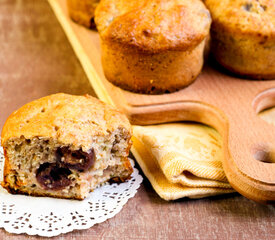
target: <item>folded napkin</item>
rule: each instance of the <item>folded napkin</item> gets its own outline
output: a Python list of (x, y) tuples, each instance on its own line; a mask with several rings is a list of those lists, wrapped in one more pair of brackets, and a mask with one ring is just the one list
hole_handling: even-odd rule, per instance
[(170, 124), (165, 124), (141, 127), (142, 126), (134, 126), (133, 146), (132, 151), (141, 168), (148, 179), (159, 196), (166, 200), (172, 200), (185, 197), (198, 198), (221, 194), (234, 192), (227, 180), (222, 167), (222, 161), (223, 157), (221, 136), (212, 128), (200, 124), (190, 123), (174, 123)]

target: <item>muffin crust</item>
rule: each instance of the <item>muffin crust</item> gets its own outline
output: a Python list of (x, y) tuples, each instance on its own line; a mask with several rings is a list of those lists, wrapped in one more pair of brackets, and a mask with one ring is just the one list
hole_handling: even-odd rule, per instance
[(212, 44), (211, 48), (214, 56), (218, 62), (226, 68), (233, 72), (248, 78), (259, 79), (271, 79), (275, 78), (275, 2), (268, 0), (227, 0), (223, 1), (211, 0), (206, 0), (205, 3), (211, 13), (213, 21), (211, 28), (211, 36)]
[(88, 28), (95, 28), (94, 17), (94, 12), (99, 2), (99, 0), (67, 0), (67, 4), (70, 17), (76, 22)]
[(97, 9), (95, 15), (95, 21), (101, 38), (102, 54), (102, 61), (104, 72), (108, 80), (116, 85), (128, 90), (141, 93), (162, 93), (175, 91), (182, 88), (191, 83), (200, 72), (203, 62), (203, 52), (205, 39), (208, 34), (211, 20), (207, 10), (201, 1), (195, 0), (151, 0), (147, 1), (143, 0), (139, 1), (128, 0), (102, 0)]

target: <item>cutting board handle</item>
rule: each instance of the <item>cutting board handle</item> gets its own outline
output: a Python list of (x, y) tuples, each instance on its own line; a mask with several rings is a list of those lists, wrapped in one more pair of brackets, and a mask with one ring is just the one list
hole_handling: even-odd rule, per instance
[(267, 203), (275, 203), (275, 128), (260, 118), (257, 113), (268, 106), (274, 106), (274, 101), (263, 94), (262, 96), (258, 98), (251, 105), (251, 101), (246, 104), (240, 104), (238, 111), (225, 109), (227, 110), (226, 114), (228, 127), (218, 130), (223, 133), (224, 147), (225, 157), (223, 163), (224, 170), (230, 183), (238, 192), (247, 197), (258, 202)]
[(229, 181), (233, 188), (246, 197), (258, 202), (265, 203), (275, 203), (275, 165), (273, 155), (273, 145), (275, 148), (275, 133), (273, 127), (258, 117), (255, 108), (261, 109), (258, 104), (265, 106), (259, 98), (254, 104), (248, 103), (247, 105), (241, 104), (238, 109), (225, 108), (226, 112), (207, 104), (196, 101), (183, 101), (159, 105), (154, 105), (152, 108), (147, 110), (151, 112), (149, 123), (147, 116), (141, 112), (132, 117), (142, 125), (143, 117), (146, 124), (155, 124), (179, 121), (193, 121), (206, 124), (216, 129), (223, 136), (223, 145), (224, 155), (223, 164), (224, 170)]

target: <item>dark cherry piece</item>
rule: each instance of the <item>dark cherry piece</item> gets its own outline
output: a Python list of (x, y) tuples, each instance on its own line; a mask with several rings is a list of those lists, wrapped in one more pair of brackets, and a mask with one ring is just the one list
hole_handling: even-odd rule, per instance
[(82, 150), (72, 151), (67, 147), (62, 147), (57, 150), (57, 154), (60, 158), (62, 163), (68, 167), (68, 168), (76, 170), (81, 172), (86, 171), (93, 166), (95, 157), (94, 150), (95, 149), (91, 149), (89, 153), (83, 152)]
[(41, 165), (37, 171), (36, 176), (37, 180), (43, 187), (44, 188), (48, 190), (60, 190), (71, 184), (71, 180), (67, 177), (71, 174), (71, 171), (67, 168), (63, 167), (57, 163), (45, 163)]

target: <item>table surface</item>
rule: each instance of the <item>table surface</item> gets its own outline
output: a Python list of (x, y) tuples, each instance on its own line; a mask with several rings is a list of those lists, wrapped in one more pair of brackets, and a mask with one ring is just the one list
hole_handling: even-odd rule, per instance
[[(60, 92), (75, 94), (88, 94), (96, 96), (62, 29), (49, 6), (46, 0), (0, 0), (0, 103), (1, 107), (0, 124), (1, 129), (4, 122), (11, 112), (30, 101), (49, 94)], [(61, 235), (52, 239), (183, 239), (275, 239), (275, 207), (260, 205), (249, 200), (237, 194), (194, 200), (184, 199), (172, 202), (167, 202), (159, 198), (144, 176), (144, 181), (135, 197), (129, 200), (122, 210), (114, 217), (87, 230), (79, 231)], [(0, 239), (14, 239), (17, 235), (8, 233), (0, 228)], [(19, 239), (36, 239), (41, 237), (19, 235)]]

